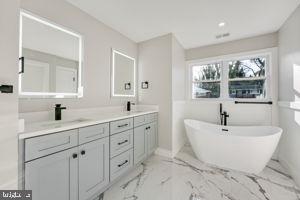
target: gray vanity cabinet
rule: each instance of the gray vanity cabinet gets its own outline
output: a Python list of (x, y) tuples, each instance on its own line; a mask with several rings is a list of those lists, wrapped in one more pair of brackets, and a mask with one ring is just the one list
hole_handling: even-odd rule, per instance
[(26, 138), (24, 142), (24, 185), (24, 189), (33, 191), (33, 200), (89, 200), (96, 197), (101, 192), (129, 171), (135, 164), (139, 164), (157, 149), (157, 113), (149, 114), (110, 122), (46, 135), (29, 138)]
[(77, 196), (78, 192), (78, 160), (76, 156), (77, 154), (77, 147), (71, 149), (60, 152), (25, 163), (25, 189), (33, 191), (33, 200), (74, 200), (79, 198)]
[(155, 122), (151, 122), (153, 123), (148, 124), (147, 129), (148, 127), (147, 132), (147, 151), (148, 155), (153, 154), (157, 147), (157, 123)]
[(137, 126), (134, 130), (134, 164), (137, 164), (146, 159), (147, 155), (147, 132), (146, 125), (138, 127)]
[[(109, 184), (109, 162), (110, 158), (109, 149), (109, 136), (108, 124), (103, 124), (57, 133), (31, 138), (25, 140), (25, 157), (29, 161), (25, 161), (25, 189), (29, 190), (33, 190), (33, 200), (88, 200), (95, 196)], [(75, 147), (67, 148), (74, 144)], [(103, 133), (107, 137), (102, 137)], [(79, 139), (79, 146), (77, 138)], [(93, 140), (90, 138), (97, 138)], [(104, 138), (96, 139), (100, 137)]]
[(134, 126), (135, 124), (134, 133), (134, 164), (137, 164), (141, 162), (147, 158), (150, 154), (154, 153), (157, 147), (157, 120), (157, 114), (155, 113), (137, 117), (134, 118)]
[(109, 183), (109, 137), (102, 139), (98, 140), (79, 146), (79, 200), (87, 200), (98, 192)]

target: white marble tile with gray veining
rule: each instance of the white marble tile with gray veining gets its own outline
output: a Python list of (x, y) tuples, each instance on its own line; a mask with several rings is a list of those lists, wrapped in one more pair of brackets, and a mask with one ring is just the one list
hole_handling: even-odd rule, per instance
[(174, 159), (167, 158), (154, 155), (133, 171), (114, 185), (104, 193), (104, 200), (300, 200), (300, 190), (297, 188), (290, 175), (285, 172), (278, 161), (272, 160), (260, 175), (248, 174), (227, 169), (223, 169), (203, 163), (195, 158), (190, 148), (185, 146)]

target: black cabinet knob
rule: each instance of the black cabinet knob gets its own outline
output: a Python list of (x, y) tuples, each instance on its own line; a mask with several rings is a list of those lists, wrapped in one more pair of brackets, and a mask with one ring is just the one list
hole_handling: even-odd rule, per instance
[(85, 150), (82, 150), (81, 153), (81, 155), (85, 155), (86, 151), (85, 153)]
[(75, 153), (72, 155), (73, 159), (76, 159), (78, 155), (76, 154), (78, 153)]

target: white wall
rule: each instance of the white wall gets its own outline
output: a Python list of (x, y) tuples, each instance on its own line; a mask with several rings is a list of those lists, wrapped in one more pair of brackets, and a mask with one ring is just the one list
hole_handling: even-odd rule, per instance
[(172, 40), (172, 154), (174, 157), (186, 142), (185, 131), (183, 121), (184, 114), (184, 110), (181, 103), (185, 98), (185, 85), (186, 81), (185, 66), (186, 65), (185, 60), (185, 50), (175, 37), (173, 35)]
[(262, 49), (276, 47), (278, 46), (278, 33), (272, 33), (270, 34), (262, 35), (260, 36), (243, 39), (224, 43), (213, 45), (195, 48), (190, 49), (186, 50), (186, 60), (192, 60), (218, 56), (238, 53), (259, 50), (257, 49)]
[(284, 132), (280, 144), (279, 159), (289, 170), (296, 182), (300, 185), (300, 156), (299, 152), (300, 142), (300, 24), (300, 7), (298, 7), (291, 17), (288, 19), (279, 32), (279, 58), (280, 62), (279, 69), (279, 97), (281, 107), (279, 111), (280, 121), (280, 125), (284, 130)]
[(14, 86), (14, 94), (0, 94), (0, 189), (17, 189), (18, 183), (18, 139), (17, 135), (18, 123), (18, 97), (16, 89), (17, 89), (18, 71), (18, 42), (19, 0), (10, 1), (12, 0), (1, 0), (0, 3), (0, 45), (0, 58), (1, 62), (0, 69), (0, 85), (5, 84), (9, 84)]
[(139, 84), (143, 81), (149, 81), (149, 89), (141, 89), (139, 86), (139, 104), (157, 104), (159, 107), (158, 134), (159, 132), (159, 147), (168, 151), (172, 151), (172, 34), (168, 34), (146, 41), (142, 42), (138, 44), (139, 48)]
[(44, 111), (45, 110), (53, 109), (53, 104), (57, 103), (61, 103), (71, 109), (74, 108), (81, 108), (96, 107), (110, 105), (125, 105), (126, 99), (110, 98), (110, 66), (111, 48), (121, 51), (132, 57), (137, 58), (137, 44), (124, 36), (75, 7), (65, 1), (59, 0), (21, 0), (21, 8), (75, 31), (83, 35), (84, 45), (84, 62), (83, 71), (84, 97), (79, 99), (21, 99), (19, 102), (19, 108), (20, 112)]

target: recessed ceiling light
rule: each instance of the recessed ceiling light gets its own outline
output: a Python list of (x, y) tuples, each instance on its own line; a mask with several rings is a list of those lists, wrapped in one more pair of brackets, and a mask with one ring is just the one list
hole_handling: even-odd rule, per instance
[(223, 27), (227, 24), (224, 22), (220, 22), (219, 25), (219, 27)]

